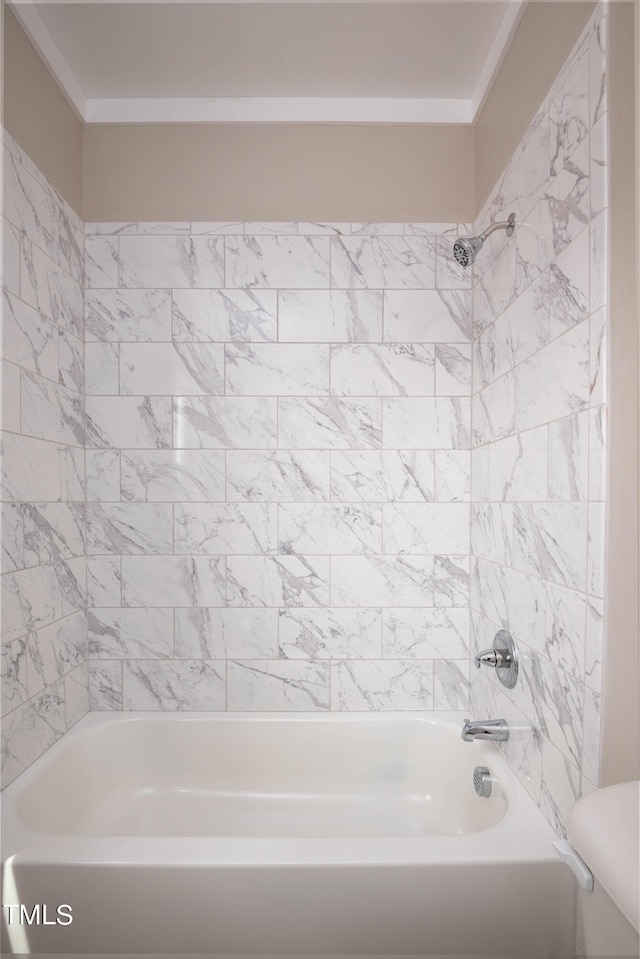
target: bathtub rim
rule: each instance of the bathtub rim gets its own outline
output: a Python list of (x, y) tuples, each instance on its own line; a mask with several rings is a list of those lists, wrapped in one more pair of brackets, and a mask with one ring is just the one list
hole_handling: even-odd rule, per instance
[(400, 865), (470, 863), (501, 863), (558, 862), (552, 844), (558, 837), (493, 743), (477, 743), (479, 764), (488, 760), (498, 776), (509, 806), (501, 820), (481, 831), (460, 836), (394, 837), (240, 837), (86, 836), (44, 833), (25, 824), (16, 810), (21, 794), (43, 770), (56, 760), (56, 752), (95, 729), (128, 722), (196, 722), (205, 720), (220, 723), (255, 721), (266, 722), (388, 724), (394, 722), (426, 724), (445, 728), (458, 736), (464, 716), (463, 711), (403, 711), (330, 713), (292, 712), (122, 711), (114, 712), (90, 712), (45, 753), (5, 788), (2, 794), (2, 856), (5, 870), (13, 864), (41, 864), (64, 863), (172, 866), (178, 865), (199, 866)]

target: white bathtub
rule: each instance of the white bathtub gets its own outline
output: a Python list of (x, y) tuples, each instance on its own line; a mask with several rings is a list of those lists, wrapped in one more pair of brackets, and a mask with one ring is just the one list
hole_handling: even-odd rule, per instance
[[(3, 904), (47, 905), (48, 924), (8, 922), (3, 908), (5, 953), (192, 955), (570, 955), (573, 950), (574, 881), (552, 852), (554, 834), (491, 743), (463, 743), (460, 737), (462, 714), (216, 714), (90, 714), (3, 793)], [(478, 798), (472, 784), (474, 766), (488, 765), (494, 777), (492, 798)]]

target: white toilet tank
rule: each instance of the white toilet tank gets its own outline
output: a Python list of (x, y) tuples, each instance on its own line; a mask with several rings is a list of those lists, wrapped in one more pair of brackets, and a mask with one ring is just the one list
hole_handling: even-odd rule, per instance
[(586, 957), (640, 956), (640, 864), (639, 859), (640, 783), (636, 781), (603, 788), (577, 802), (570, 815), (567, 826), (568, 840), (589, 867), (594, 877), (593, 893), (580, 890), (578, 920), (578, 944), (584, 951)]

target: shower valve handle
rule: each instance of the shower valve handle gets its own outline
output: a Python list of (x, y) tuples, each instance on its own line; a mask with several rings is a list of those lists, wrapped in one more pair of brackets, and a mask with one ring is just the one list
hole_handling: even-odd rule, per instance
[(475, 655), (474, 660), (475, 664), (478, 669), (483, 665), (487, 665), (496, 668), (510, 668), (512, 660), (507, 649), (494, 648), (481, 651)]

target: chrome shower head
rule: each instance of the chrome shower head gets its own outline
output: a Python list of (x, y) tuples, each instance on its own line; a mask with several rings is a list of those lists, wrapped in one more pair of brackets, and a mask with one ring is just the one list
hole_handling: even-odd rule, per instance
[(455, 242), (453, 248), (453, 252), (457, 261), (462, 267), (466, 267), (472, 264), (486, 239), (491, 233), (498, 229), (505, 229), (508, 237), (513, 234), (515, 227), (515, 214), (511, 213), (507, 221), (492, 224), (482, 233), (478, 236), (474, 237), (459, 237)]

